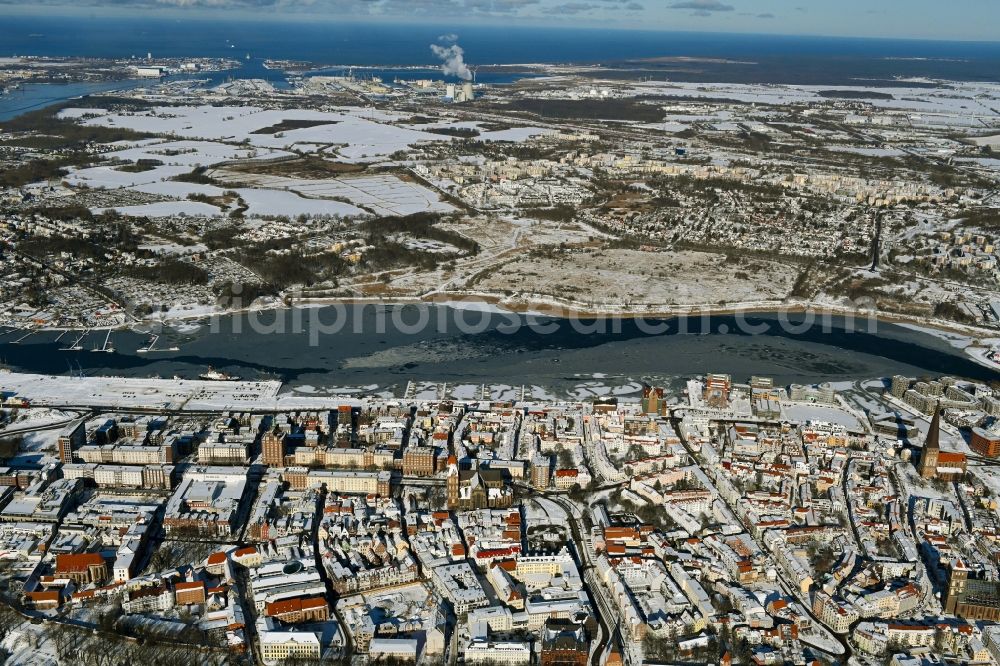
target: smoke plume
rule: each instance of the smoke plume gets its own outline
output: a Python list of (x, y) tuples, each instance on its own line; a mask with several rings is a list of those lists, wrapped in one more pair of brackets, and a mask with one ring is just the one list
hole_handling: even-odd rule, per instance
[(453, 42), (448, 46), (444, 46), (437, 44), (431, 44), (430, 47), (433, 53), (442, 61), (441, 70), (445, 76), (454, 76), (467, 81), (472, 79), (472, 72), (464, 60), (464, 50), (455, 41), (458, 37), (454, 35), (448, 35), (438, 39), (441, 41)]

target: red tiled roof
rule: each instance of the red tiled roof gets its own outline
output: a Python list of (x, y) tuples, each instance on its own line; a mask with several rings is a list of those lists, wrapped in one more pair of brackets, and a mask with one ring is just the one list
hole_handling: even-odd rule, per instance
[(322, 596), (314, 596), (312, 597), (296, 597), (267, 603), (265, 610), (265, 615), (270, 616), (275, 616), (317, 608), (327, 605)]
[(934, 630), (934, 628), (926, 625), (916, 625), (894, 624), (890, 623), (887, 628), (894, 631), (921, 631)]
[(478, 559), (489, 559), (503, 557), (505, 558), (521, 551), (519, 546), (511, 546), (513, 547), (488, 549), (480, 550), (475, 557)]
[(57, 573), (87, 572), (91, 566), (100, 566), (105, 564), (103, 557), (98, 553), (82, 553), (78, 554), (58, 554), (56, 560), (56, 569)]
[(326, 607), (327, 603), (325, 599), (320, 596), (309, 598), (302, 599), (301, 608), (304, 610), (309, 610), (324, 607)]
[(208, 565), (215, 565), (224, 563), (226, 561), (227, 557), (226, 553), (222, 552), (216, 552), (209, 555), (206, 561)]

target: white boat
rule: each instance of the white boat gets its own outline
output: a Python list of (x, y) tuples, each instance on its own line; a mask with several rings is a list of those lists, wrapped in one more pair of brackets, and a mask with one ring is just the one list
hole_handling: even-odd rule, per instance
[(83, 349), (81, 342), (85, 338), (88, 333), (89, 329), (85, 329), (77, 339), (69, 346), (61, 349), (64, 351), (79, 351)]
[(156, 344), (160, 336), (153, 334), (147, 346), (137, 349), (137, 353), (167, 352), (175, 352), (181, 349), (177, 346), (173, 346), (165, 348), (156, 348)]
[(230, 375), (224, 372), (218, 371), (210, 366), (207, 371), (199, 375), (199, 379), (210, 381), (237, 381), (240, 379), (238, 376)]
[(114, 352), (114, 347), (110, 346), (110, 341), (111, 329), (109, 329), (104, 342), (101, 347), (93, 347), (90, 351), (97, 352), (105, 352), (110, 353)]
[(155, 345), (159, 337), (159, 336), (153, 334), (148, 344), (147, 345), (136, 350), (138, 354), (139, 353), (147, 353), (155, 350)]

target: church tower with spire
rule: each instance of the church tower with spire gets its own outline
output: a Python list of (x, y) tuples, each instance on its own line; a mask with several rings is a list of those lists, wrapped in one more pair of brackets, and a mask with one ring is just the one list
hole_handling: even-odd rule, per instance
[(937, 473), (938, 462), (940, 454), (939, 442), (940, 438), (940, 418), (941, 410), (936, 408), (927, 434), (920, 458), (919, 472), (922, 478), (926, 479), (935, 477)]
[(447, 505), (449, 509), (453, 510), (458, 507), (459, 499), (459, 473), (457, 457), (453, 454), (448, 456), (447, 487)]

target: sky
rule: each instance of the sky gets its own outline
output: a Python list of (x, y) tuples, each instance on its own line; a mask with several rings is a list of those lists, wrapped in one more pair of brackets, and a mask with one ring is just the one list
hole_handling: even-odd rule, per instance
[(777, 0), (38, 0), (29, 4), (19, 0), (0, 0), (0, 14), (51, 12), (54, 5), (62, 8), (62, 13), (132, 14), (207, 17), (224, 15), (231, 18), (314, 17), (341, 20), (444, 22), (452, 24), (540, 25), (555, 27), (606, 27), (672, 31), (690, 31), (988, 41), (1000, 41), (1000, 0)]

